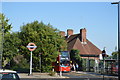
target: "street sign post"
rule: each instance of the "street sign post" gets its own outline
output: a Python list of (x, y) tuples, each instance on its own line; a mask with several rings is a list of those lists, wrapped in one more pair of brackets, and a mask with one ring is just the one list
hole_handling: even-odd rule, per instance
[(33, 43), (29, 43), (27, 46), (27, 48), (31, 51), (30, 64), (30, 76), (32, 73), (32, 51), (33, 51), (38, 47)]

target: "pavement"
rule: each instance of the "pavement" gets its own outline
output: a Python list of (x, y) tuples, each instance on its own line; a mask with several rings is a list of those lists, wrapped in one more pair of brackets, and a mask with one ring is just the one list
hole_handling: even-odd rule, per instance
[(116, 75), (110, 75), (104, 74), (104, 75), (99, 73), (91, 72), (85, 72), (79, 71), (81, 72), (75, 72), (78, 74), (82, 74), (86, 75), (93, 76), (100, 78), (102, 78), (104, 76), (106, 78), (118, 78), (118, 76)]
[[(18, 73), (18, 74), (20, 78), (24, 78), (29, 79), (27, 78), (31, 79), (29, 78), (35, 78), (33, 79), (37, 78), (35, 79), (48, 78), (50, 79), (55, 78), (59, 78), (57, 79), (64, 78), (101, 78), (104, 76), (98, 73), (90, 72), (85, 72), (79, 71), (77, 72), (63, 73), (63, 75), (61, 76), (59, 76), (59, 73), (57, 73), (53, 76), (49, 76), (51, 75), (48, 73), (43, 73), (33, 72), (32, 75), (28, 75), (28, 73)], [(117, 80), (118, 76), (114, 76), (104, 75), (105, 78), (116, 78)]]
[(65, 76), (60, 76), (56, 73), (53, 77), (52, 75), (51, 77), (49, 73), (37, 73), (39, 72), (35, 73), (35, 72), (31, 74), (33, 75), (29, 75), (28, 73), (18, 73), (19, 77), (22, 78), (69, 78)]

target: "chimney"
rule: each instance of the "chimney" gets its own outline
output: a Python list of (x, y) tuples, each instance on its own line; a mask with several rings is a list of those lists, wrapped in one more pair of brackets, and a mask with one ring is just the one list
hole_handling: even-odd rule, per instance
[(67, 29), (67, 36), (73, 35), (73, 30), (71, 29)]
[(65, 32), (64, 31), (60, 31), (60, 35), (64, 37), (65, 36)]
[(81, 42), (86, 44), (86, 29), (84, 28), (82, 29), (80, 29), (81, 41)]

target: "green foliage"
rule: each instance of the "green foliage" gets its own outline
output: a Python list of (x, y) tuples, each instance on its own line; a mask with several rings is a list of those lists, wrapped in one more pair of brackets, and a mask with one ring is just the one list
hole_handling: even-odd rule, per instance
[(88, 60), (90, 61), (90, 71), (94, 71), (95, 64), (95, 60), (93, 59)]
[[(33, 50), (33, 70), (39, 70), (39, 53), (42, 53), (41, 57), (42, 63), (42, 71), (44, 72), (48, 72), (52, 70), (52, 62), (54, 62), (55, 61), (58, 54), (58, 51), (63, 51), (67, 49), (67, 44), (65, 40), (59, 33), (60, 31), (54, 28), (49, 24), (46, 25), (42, 22), (35, 21), (31, 23), (29, 23), (25, 25), (21, 26), (21, 31), (19, 32), (10, 32), (11, 28), (12, 28), (10, 23), (10, 26), (8, 23), (9, 20), (5, 18), (6, 17), (2, 14), (0, 14), (2, 17), (1, 19), (0, 17), (2, 23), (0, 27), (1, 31), (4, 26), (4, 39), (3, 62), (3, 67), (7, 64), (13, 60), (13, 58), (17, 56), (18, 55), (23, 55), (24, 57), (23, 62), (19, 62), (19, 64), (13, 65), (15, 64), (11, 64), (12, 69), (19, 69), (19, 65), (20, 66), (27, 69), (27, 65), (25, 68), (23, 66), (30, 61), (30, 52), (27, 48), (28, 43), (32, 42), (36, 44), (37, 48), (34, 52)], [(0, 32), (1, 35), (3, 33), (1, 32)], [(1, 40), (1, 36), (0, 38)]]
[(19, 38), (22, 40), (21, 45), (20, 47), (19, 45), (19, 53), (24, 55), (27, 60), (31, 59), (30, 58), (30, 51), (25, 47), (29, 44), (28, 43), (32, 42), (36, 44), (37, 45), (37, 49), (34, 51), (33, 52), (33, 69), (35, 70), (39, 69), (39, 53), (42, 53), (41, 57), (42, 59), (41, 58), (42, 62), (42, 70), (43, 72), (47, 72), (51, 70), (52, 68), (51, 63), (54, 62), (58, 54), (58, 50), (66, 50), (66, 42), (63, 37), (59, 34), (59, 30), (53, 28), (50, 24), (46, 25), (42, 22), (39, 23), (38, 21), (34, 21), (34, 22), (26, 24), (26, 25), (21, 26), (21, 32), (19, 34)]
[(94, 71), (95, 64), (95, 60), (93, 59), (82, 59), (82, 70), (85, 71), (87, 70), (87, 65), (89, 60), (89, 63), (90, 71)]
[[(6, 35), (4, 35), (4, 49), (3, 49), (3, 68), (6, 64), (11, 61), (14, 56), (16, 56), (18, 54), (18, 47), (20, 45), (21, 42), (21, 40), (18, 38), (18, 34), (17, 33), (11, 33), (11, 34), (10, 33), (7, 33)], [(9, 58), (7, 59), (7, 58)], [(6, 61), (7, 60), (7, 62)], [(8, 60), (9, 59), (9, 60)], [(6, 62), (6, 63), (5, 62)]]
[(113, 59), (117, 59), (118, 55), (118, 52), (117, 51), (112, 53), (112, 57)]
[(85, 71), (86, 71), (86, 65), (87, 59), (82, 59), (82, 70)]
[(79, 50), (75, 49), (72, 49), (70, 52), (70, 57), (72, 61), (75, 65), (76, 62), (79, 66), (79, 70), (83, 69), (82, 68), (82, 58), (80, 57)]
[(78, 63), (81, 61), (81, 56), (80, 58), (79, 50), (75, 49), (72, 49), (70, 52), (70, 57), (73, 62)]
[(9, 32), (10, 32), (11, 28), (12, 28), (11, 24), (8, 24), (9, 20), (9, 19), (5, 17), (5, 15), (0, 13), (0, 30), (1, 32), (3, 27), (4, 28), (4, 32), (5, 34)]
[[(6, 42), (6, 39), (4, 37), (10, 37), (10, 31), (12, 27), (11, 24), (8, 24), (9, 21), (9, 19), (6, 18), (5, 15), (0, 13), (0, 59), (3, 53), (3, 61), (4, 61), (3, 65), (7, 64), (10, 60), (9, 58), (13, 58), (11, 57), (13, 55), (11, 54), (12, 52), (10, 51), (10, 54), (9, 51), (7, 51), (8, 49), (6, 48), (7, 45), (11, 47), (10, 45)], [(4, 52), (7, 52), (4, 54)], [(3, 49), (5, 49), (3, 50)], [(7, 54), (5, 55), (5, 54)], [(9, 40), (8, 40), (9, 41)], [(5, 45), (6, 45), (6, 46)], [(8, 57), (7, 56), (8, 56)], [(1, 60), (1, 59), (0, 60)]]
[(21, 55), (18, 55), (14, 57), (11, 61), (11, 65), (12, 69), (19, 72), (19, 71), (22, 72), (29, 72), (29, 64), (27, 60)]
[(90, 67), (94, 67), (95, 65), (95, 60), (94, 59), (90, 59)]
[(55, 76), (56, 74), (56, 72), (50, 71), (49, 74), (51, 76)]

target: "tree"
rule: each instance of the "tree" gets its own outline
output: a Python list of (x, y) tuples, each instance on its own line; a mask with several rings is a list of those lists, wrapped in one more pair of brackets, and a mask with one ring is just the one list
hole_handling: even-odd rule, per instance
[[(5, 55), (3, 54), (4, 52), (3, 50), (5, 47), (4, 47), (5, 41), (4, 41), (4, 36), (8, 36), (10, 34), (10, 31), (12, 27), (11, 24), (8, 24), (9, 19), (6, 18), (5, 15), (0, 13), (0, 67), (2, 62), (1, 61), (2, 61), (2, 54)], [(4, 47), (4, 48), (3, 47)], [(4, 57), (4, 56), (3, 57)]]
[[(37, 45), (37, 49), (33, 52), (33, 70), (39, 70), (39, 53), (42, 53), (42, 70), (43, 72), (47, 72), (53, 69), (51, 64), (55, 61), (59, 51), (66, 50), (67, 48), (67, 44), (65, 40), (59, 33), (60, 31), (54, 28), (49, 24), (46, 25), (42, 22), (35, 21), (31, 23), (29, 23), (25, 25), (21, 26), (21, 31), (19, 32), (10, 32), (11, 28), (11, 24), (8, 24), (9, 19), (6, 19), (4, 15), (2, 14), (0, 14), (2, 16), (1, 19), (1, 23), (2, 21), (0, 28), (1, 26), (0, 30), (2, 30), (1, 32), (2, 36), (4, 31), (4, 39), (3, 62), (3, 64), (4, 68), (6, 64), (14, 63), (16, 61), (15, 59), (20, 59), (24, 61), (22, 62), (19, 60), (20, 62), (16, 64), (11, 64), (11, 67), (15, 69), (22, 67), (21, 68), (26, 64), (26, 65), (30, 64), (28, 63), (30, 58), (30, 52), (27, 48), (28, 43), (32, 42), (36, 44)], [(23, 55), (22, 59), (19, 57), (17, 57), (21, 55)], [(23, 69), (28, 68), (28, 66), (27, 66)]]
[(79, 71), (81, 69), (82, 63), (82, 58), (81, 58), (79, 53), (80, 51), (76, 49), (72, 49), (70, 52), (70, 57), (72, 61), (75, 65), (76, 62), (79, 66)]
[[(10, 62), (13, 58), (14, 57), (19, 54), (18, 51), (18, 45), (19, 47), (21, 43), (21, 39), (20, 41), (19, 36), (17, 32), (16, 33), (12, 32), (14, 33), (7, 33), (4, 37), (4, 45), (3, 54), (4, 52), (3, 57), (3, 61), (4, 65), (2, 66), (4, 66), (9, 63), (10, 63)], [(11, 64), (11, 66), (12, 66), (12, 65)]]
[(5, 17), (5, 15), (0, 13), (0, 30), (1, 32), (3, 28), (4, 32), (4, 34), (8, 33), (8, 31), (9, 33), (12, 27), (11, 23), (10, 25), (9, 23), (8, 25), (9, 19)]
[(19, 53), (24, 55), (24, 56), (28, 61), (30, 58), (30, 51), (25, 47), (29, 44), (28, 43), (32, 42), (36, 44), (37, 45), (37, 49), (34, 51), (33, 52), (33, 69), (35, 70), (39, 70), (39, 53), (42, 53), (41, 58), (42, 56), (42, 70), (43, 72), (47, 72), (51, 70), (52, 68), (52, 67), (51, 63), (55, 61), (55, 60), (58, 55), (58, 51), (66, 50), (66, 42), (63, 37), (59, 34), (59, 30), (56, 29), (51, 26), (50, 24), (46, 25), (42, 22), (39, 23), (38, 21), (33, 21), (35, 22), (29, 23), (27, 24), (22, 26), (21, 29), (21, 33), (20, 31), (19, 37), (21, 40), (22, 41), (20, 46), (18, 47), (19, 51)]
[(112, 58), (114, 59), (118, 59), (118, 52), (116, 51), (112, 53)]

